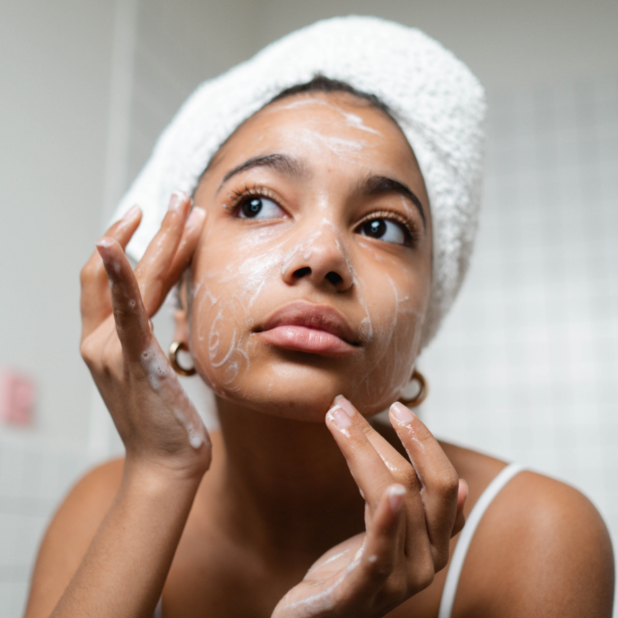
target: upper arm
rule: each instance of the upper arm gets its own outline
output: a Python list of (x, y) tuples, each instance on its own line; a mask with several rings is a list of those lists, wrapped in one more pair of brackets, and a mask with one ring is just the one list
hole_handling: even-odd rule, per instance
[(576, 490), (562, 483), (530, 472), (518, 475), (504, 488), (487, 511), (472, 542), (462, 574), (454, 616), (516, 618), (534, 616), (570, 618), (611, 618), (614, 584), (614, 567), (611, 543), (604, 521), (589, 500)]
[(123, 464), (122, 460), (115, 460), (97, 467), (82, 478), (71, 491), (54, 516), (43, 539), (33, 572), (31, 587), (25, 617), (30, 618), (47, 618), (61, 597), (82, 560), (96, 532), (111, 504), (120, 484)]

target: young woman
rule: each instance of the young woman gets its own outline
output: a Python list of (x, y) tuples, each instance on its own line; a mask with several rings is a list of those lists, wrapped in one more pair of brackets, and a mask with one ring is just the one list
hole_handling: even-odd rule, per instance
[[(26, 617), (151, 617), (154, 612), (171, 617), (447, 617), (611, 616), (613, 592), (613, 555), (605, 526), (590, 502), (571, 487), (477, 453), (437, 441), (410, 408), (397, 401), (410, 378), (420, 349), (430, 340), (461, 282), (473, 231), (477, 181), (481, 92), (465, 68), (434, 42), (398, 25), (358, 18), (329, 21), (288, 38), (194, 98), (171, 125), (133, 193), (148, 185), (141, 199), (145, 209), (132, 208), (105, 233), (82, 273), (82, 352), (126, 446), (126, 458), (99, 466), (74, 488), (50, 524), (35, 569)], [(189, 350), (196, 372), (215, 392), (221, 429), (209, 436), (171, 368), (184, 372), (176, 352)], [(180, 301), (171, 365), (152, 332), (149, 321), (178, 281)], [(159, 226), (148, 199), (163, 194), (171, 181), (193, 194), (174, 193)], [(213, 106), (206, 127), (218, 134), (204, 148), (200, 98)], [(133, 272), (123, 250), (135, 235), (139, 263)], [(374, 420), (376, 414), (390, 406), (388, 425)]]

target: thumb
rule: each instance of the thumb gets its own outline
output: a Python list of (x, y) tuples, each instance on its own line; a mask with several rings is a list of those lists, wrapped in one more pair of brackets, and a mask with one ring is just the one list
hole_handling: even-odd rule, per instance
[(468, 485), (466, 481), (460, 478), (459, 483), (456, 516), (451, 536), (452, 537), (456, 535), (461, 531), (465, 524), (464, 507), (468, 494)]

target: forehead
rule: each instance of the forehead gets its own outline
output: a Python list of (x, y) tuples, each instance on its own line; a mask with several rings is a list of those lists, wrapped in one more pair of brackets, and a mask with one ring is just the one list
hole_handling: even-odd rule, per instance
[(224, 163), (232, 165), (240, 159), (276, 151), (284, 151), (303, 159), (311, 165), (312, 155), (317, 155), (322, 160), (331, 156), (364, 167), (393, 167), (405, 174), (420, 174), (417, 162), (408, 141), (395, 121), (384, 112), (363, 99), (347, 93), (328, 93), (316, 92), (290, 96), (267, 105), (246, 121), (234, 132), (215, 156), (209, 168), (215, 168)]

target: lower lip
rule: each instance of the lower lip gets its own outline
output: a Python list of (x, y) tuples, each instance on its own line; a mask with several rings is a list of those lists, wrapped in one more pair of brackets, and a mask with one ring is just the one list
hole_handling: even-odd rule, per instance
[(283, 349), (324, 355), (337, 356), (347, 355), (355, 351), (355, 347), (332, 333), (302, 326), (283, 325), (258, 333), (260, 339), (269, 344)]

